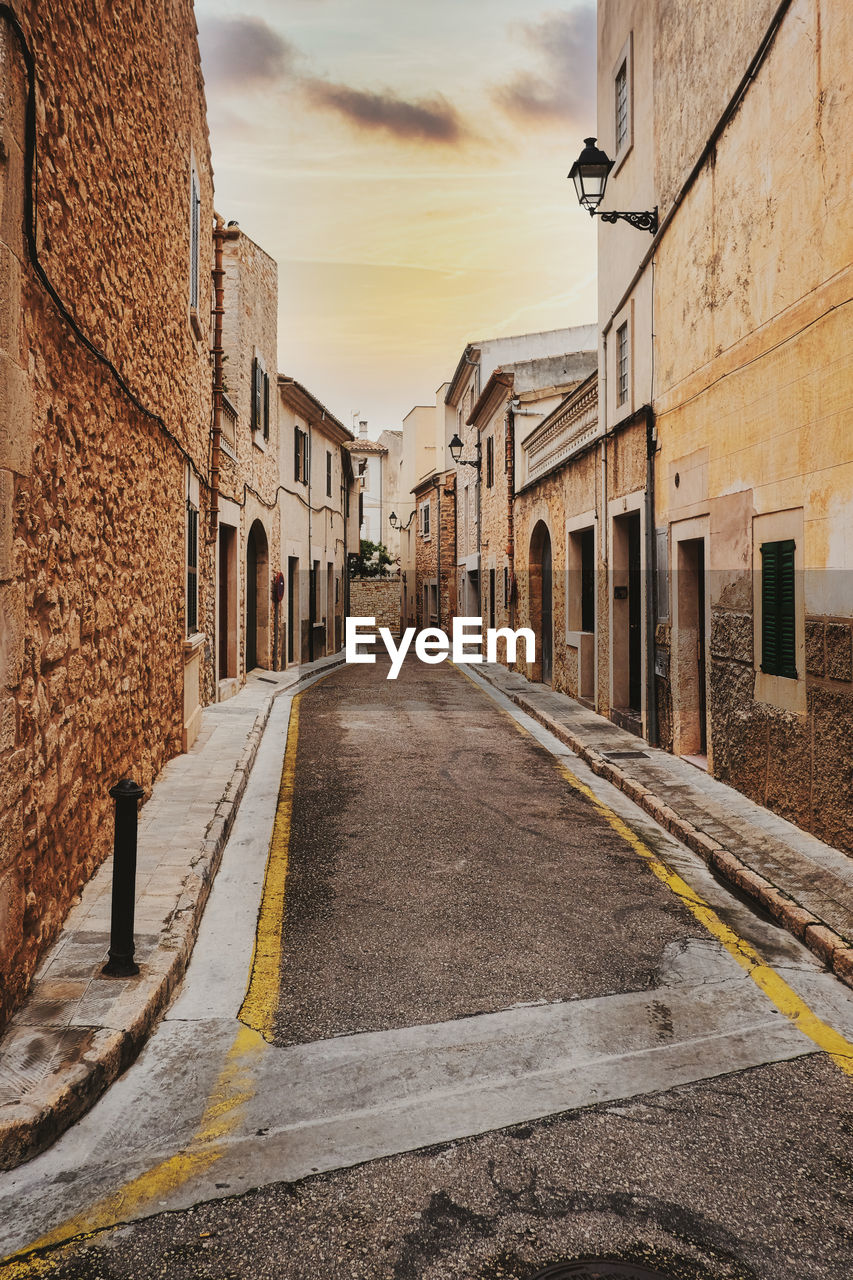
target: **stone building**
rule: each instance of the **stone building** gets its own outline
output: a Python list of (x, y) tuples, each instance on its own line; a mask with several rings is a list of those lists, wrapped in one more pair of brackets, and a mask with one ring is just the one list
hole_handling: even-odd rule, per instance
[[(853, 344), (848, 316), (853, 272), (853, 188), (848, 140), (853, 130), (853, 90), (847, 72), (853, 51), (853, 19), (845, 7), (823, 0), (713, 2), (700, 10), (682, 0), (640, 4), (604, 0), (599, 6), (599, 117), (603, 145), (615, 159), (605, 205), (619, 209), (659, 208), (660, 228), (653, 240), (620, 223), (600, 227), (602, 359), (609, 389), (608, 424), (643, 407), (657, 446), (645, 506), (656, 537), (644, 542), (643, 564), (657, 571), (649, 633), (657, 698), (646, 730), (667, 746), (832, 843), (853, 851), (850, 792), (853, 731)], [(692, 93), (682, 92), (688, 66)]]
[(281, 666), (304, 663), (340, 649), (343, 642), (343, 620), (348, 612), (348, 555), (359, 551), (357, 488), (348, 446), (354, 435), (309, 391), (292, 377), (280, 375), (276, 383), (279, 403), (279, 531), (284, 592), (279, 617)]
[(219, 701), (235, 693), (253, 668), (280, 668), (283, 664), (275, 626), (272, 579), (280, 569), (281, 528), (278, 513), (281, 460), (279, 442), (279, 398), (277, 392), (277, 341), (278, 275), (276, 262), (236, 226), (216, 230), (221, 239), (224, 276), (223, 357), (224, 394), (220, 419), (215, 657)]
[(455, 416), (445, 403), (447, 383), (437, 389), (434, 405), (416, 406), (407, 414), (402, 423), (402, 446), (400, 460), (399, 498), (395, 513), (399, 530), (400, 585), (401, 593), (400, 615), (403, 628), (416, 624), (419, 600), (422, 596), (417, 577), (417, 503), (414, 492), (418, 482), (454, 466), (448, 447), (454, 431)]
[(384, 545), (396, 561), (400, 557), (399, 532), (390, 521), (391, 514), (399, 504), (400, 494), (399, 486), (401, 457), (403, 444), (402, 431), (383, 430), (375, 442), (367, 437), (367, 423), (362, 421), (359, 425), (359, 435), (349, 447), (354, 469), (359, 481), (359, 521), (361, 538)]
[(414, 589), (415, 603), (415, 625), (419, 628), (432, 627), (448, 630), (451, 619), (457, 612), (456, 575), (457, 553), (457, 474), (453, 468), (423, 478), (413, 489), (416, 506), (416, 573)]
[[(500, 365), (489, 378), (471, 414), (470, 423), (478, 432), (480, 499), (480, 602), (474, 612), (481, 614), (485, 626), (530, 625), (537, 637), (536, 658), (530, 677), (550, 682), (563, 661), (563, 639), (555, 621), (561, 585), (557, 571), (562, 571), (564, 518), (556, 508), (542, 519), (538, 481), (553, 471), (557, 455), (550, 427), (534, 449), (535, 464), (529, 462), (527, 443), (535, 436), (541, 423), (596, 367), (595, 349), (583, 350), (579, 344), (590, 341), (589, 326), (567, 332), (565, 353)], [(539, 502), (540, 518), (527, 527), (531, 503)]]
[(595, 325), (475, 341), (466, 346), (446, 390), (445, 401), (455, 432), (463, 444), (461, 459), (457, 465), (457, 595), (459, 612), (466, 616), (478, 616), (481, 608), (480, 526), (482, 493), (481, 473), (468, 464), (478, 458), (479, 432), (470, 419), (474, 408), (491, 375), (498, 367), (531, 360), (562, 356), (566, 352), (594, 348), (596, 341)]
[[(49, 6), (21, 0), (18, 25), (0, 18), (0, 678), (0, 1021), (17, 1003), (78, 890), (111, 848), (112, 784), (125, 775), (148, 787), (164, 762), (181, 749), (185, 727), (198, 703), (213, 697), (214, 547), (210, 541), (209, 458), (212, 399), (210, 344), (213, 194), (204, 93), (191, 0), (178, 0), (166, 7), (121, 0), (112, 5)], [(29, 95), (34, 95), (35, 138), (27, 138), (25, 118)], [(34, 83), (28, 83), (25, 49), (34, 61)]]

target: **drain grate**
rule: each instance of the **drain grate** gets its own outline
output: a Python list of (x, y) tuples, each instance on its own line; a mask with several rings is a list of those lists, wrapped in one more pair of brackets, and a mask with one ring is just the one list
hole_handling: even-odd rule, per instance
[(648, 753), (641, 750), (611, 750), (600, 753), (606, 758), (612, 760), (621, 759), (649, 759)]
[(551, 1266), (536, 1274), (531, 1280), (672, 1280), (662, 1273), (634, 1263), (623, 1261), (593, 1258), (576, 1262)]

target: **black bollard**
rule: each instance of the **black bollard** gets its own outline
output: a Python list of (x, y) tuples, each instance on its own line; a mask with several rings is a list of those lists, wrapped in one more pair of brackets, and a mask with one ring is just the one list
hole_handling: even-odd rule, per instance
[(134, 928), (138, 801), (144, 794), (144, 789), (130, 779), (124, 779), (110, 789), (109, 795), (115, 800), (115, 814), (110, 946), (108, 961), (101, 972), (111, 976), (129, 977), (139, 973), (139, 967), (134, 961)]

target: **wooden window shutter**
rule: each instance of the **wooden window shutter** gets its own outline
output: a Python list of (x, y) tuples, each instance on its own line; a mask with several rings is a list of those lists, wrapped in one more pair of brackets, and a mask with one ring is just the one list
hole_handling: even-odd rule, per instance
[(796, 657), (795, 543), (794, 539), (763, 544), (761, 548), (762, 566), (761, 594), (762, 602), (762, 646), (761, 669), (764, 673), (797, 679)]
[(200, 248), (200, 196), (197, 176), (193, 171), (191, 182), (191, 255), (190, 302), (192, 307), (197, 309), (199, 304)]
[(264, 372), (263, 377), (263, 431), (264, 439), (269, 439), (269, 400), (270, 382), (268, 373)]
[(302, 434), (302, 482), (307, 485), (309, 481), (310, 453), (309, 452), (309, 434), (306, 432)]
[(301, 478), (301, 432), (298, 427), (294, 427), (294, 480), (298, 482)]
[(797, 679), (796, 658), (796, 615), (795, 592), (795, 540), (787, 540), (779, 543), (779, 628), (780, 673), (783, 677)]
[(257, 430), (259, 425), (258, 402), (258, 362), (257, 357), (253, 357), (251, 371), (250, 423), (252, 432)]

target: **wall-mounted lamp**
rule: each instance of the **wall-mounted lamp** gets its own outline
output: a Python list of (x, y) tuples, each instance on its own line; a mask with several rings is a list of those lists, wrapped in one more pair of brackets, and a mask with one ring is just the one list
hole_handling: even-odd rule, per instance
[(624, 220), (637, 229), (648, 230), (653, 236), (658, 230), (658, 210), (640, 212), (600, 211), (598, 206), (604, 195), (608, 176), (615, 162), (609, 159), (605, 152), (597, 147), (595, 138), (586, 138), (584, 149), (573, 165), (568, 176), (573, 181), (581, 206), (587, 209), (591, 216), (598, 215), (606, 222), (614, 223), (618, 220)]
[(458, 465), (469, 465), (480, 471), (482, 461), (481, 456), (482, 450), (480, 441), (478, 440), (476, 446), (476, 458), (472, 460), (461, 459), (461, 454), (464, 446), (458, 434), (454, 434), (449, 445), (450, 452), (454, 462)]
[(409, 518), (405, 524), (402, 523), (397, 515), (394, 511), (391, 512), (389, 518), (389, 522), (393, 530), (406, 531), (411, 524), (415, 514), (414, 509), (410, 514)]

